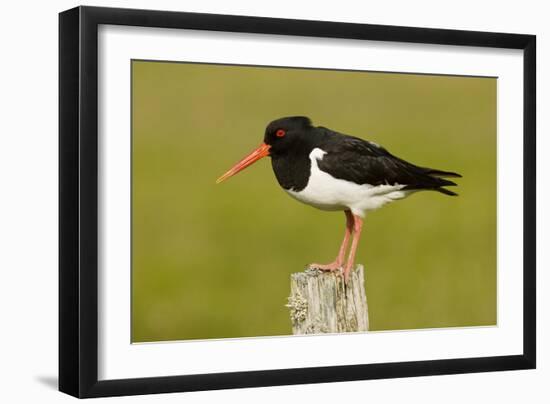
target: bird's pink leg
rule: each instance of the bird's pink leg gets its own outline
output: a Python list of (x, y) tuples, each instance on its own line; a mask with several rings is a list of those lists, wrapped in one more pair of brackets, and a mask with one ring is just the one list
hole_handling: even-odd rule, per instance
[(350, 273), (354, 265), (355, 258), (356, 252), (362, 229), (363, 220), (360, 216), (353, 215), (354, 220), (353, 229), (353, 239), (348, 258), (348, 260), (344, 269), (344, 279), (347, 284)]
[(346, 228), (344, 238), (340, 247), (339, 253), (336, 258), (332, 263), (326, 264), (310, 264), (308, 268), (314, 268), (319, 269), (325, 271), (333, 271), (338, 270), (342, 268), (344, 263), (345, 255), (353, 229), (354, 225), (354, 217), (349, 209), (344, 211), (346, 218)]

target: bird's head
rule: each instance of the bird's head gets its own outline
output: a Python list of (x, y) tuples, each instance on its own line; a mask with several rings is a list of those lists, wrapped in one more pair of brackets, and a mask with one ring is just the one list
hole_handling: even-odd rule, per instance
[(265, 131), (264, 141), (261, 145), (246, 156), (220, 177), (216, 180), (217, 184), (236, 174), (260, 159), (267, 156), (276, 156), (281, 155), (292, 149), (306, 131), (313, 126), (309, 118), (301, 116), (294, 116), (277, 119), (268, 124)]
[(293, 117), (287, 117), (278, 119), (273, 121), (266, 127), (264, 139), (264, 143), (270, 146), (270, 155), (274, 156), (283, 154), (293, 147), (304, 136), (302, 136), (308, 129), (312, 127), (311, 121), (309, 118), (301, 116), (295, 116)]

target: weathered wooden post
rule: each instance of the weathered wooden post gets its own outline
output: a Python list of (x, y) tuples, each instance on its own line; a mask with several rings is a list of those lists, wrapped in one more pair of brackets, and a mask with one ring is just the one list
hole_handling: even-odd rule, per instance
[(350, 274), (348, 283), (346, 286), (340, 273), (326, 272), (315, 269), (307, 269), (303, 272), (291, 274), (291, 292), (286, 306), (290, 309), (290, 316), (294, 335), (304, 334), (334, 333), (368, 331), (368, 309), (364, 285), (364, 269), (362, 265), (358, 265)]

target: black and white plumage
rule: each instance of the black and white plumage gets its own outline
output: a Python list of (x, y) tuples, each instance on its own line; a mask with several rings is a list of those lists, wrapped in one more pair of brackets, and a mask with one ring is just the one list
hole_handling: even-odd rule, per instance
[(312, 264), (312, 266), (328, 270), (335, 270), (342, 267), (350, 236), (354, 234), (350, 255), (344, 269), (344, 275), (346, 279), (352, 266), (364, 216), (367, 211), (375, 210), (390, 202), (404, 198), (417, 191), (428, 190), (452, 196), (458, 195), (445, 187), (457, 185), (444, 177), (461, 177), (458, 173), (418, 166), (393, 155), (384, 148), (375, 143), (331, 130), (322, 126), (318, 127), (313, 126), (309, 118), (296, 116), (278, 119), (270, 123), (265, 130), (264, 143), (218, 179), (219, 183), (263, 157), (270, 156), (274, 173), (281, 187), (292, 197), (302, 202), (323, 210), (341, 210), (345, 212), (347, 220), (346, 233), (337, 258), (333, 263), (325, 265)]
[[(324, 127), (314, 127), (307, 117), (290, 117), (273, 121), (266, 130), (264, 142), (271, 146), (270, 151), (273, 169), (280, 185), (293, 197), (303, 202), (324, 210), (350, 210), (355, 214), (363, 217), (366, 211), (377, 209), (387, 203), (407, 196), (413, 192), (421, 190), (433, 190), (449, 195), (457, 194), (443, 187), (457, 184), (441, 177), (460, 177), (460, 174), (417, 166), (395, 156), (382, 147), (372, 142), (333, 131)], [(284, 138), (278, 138), (275, 132), (281, 128), (287, 131)]]

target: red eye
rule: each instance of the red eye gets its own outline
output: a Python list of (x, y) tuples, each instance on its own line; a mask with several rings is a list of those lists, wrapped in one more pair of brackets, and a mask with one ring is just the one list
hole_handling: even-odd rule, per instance
[(286, 133), (285, 130), (281, 129), (279, 129), (278, 131), (277, 129), (276, 136), (279, 137), (284, 137)]

